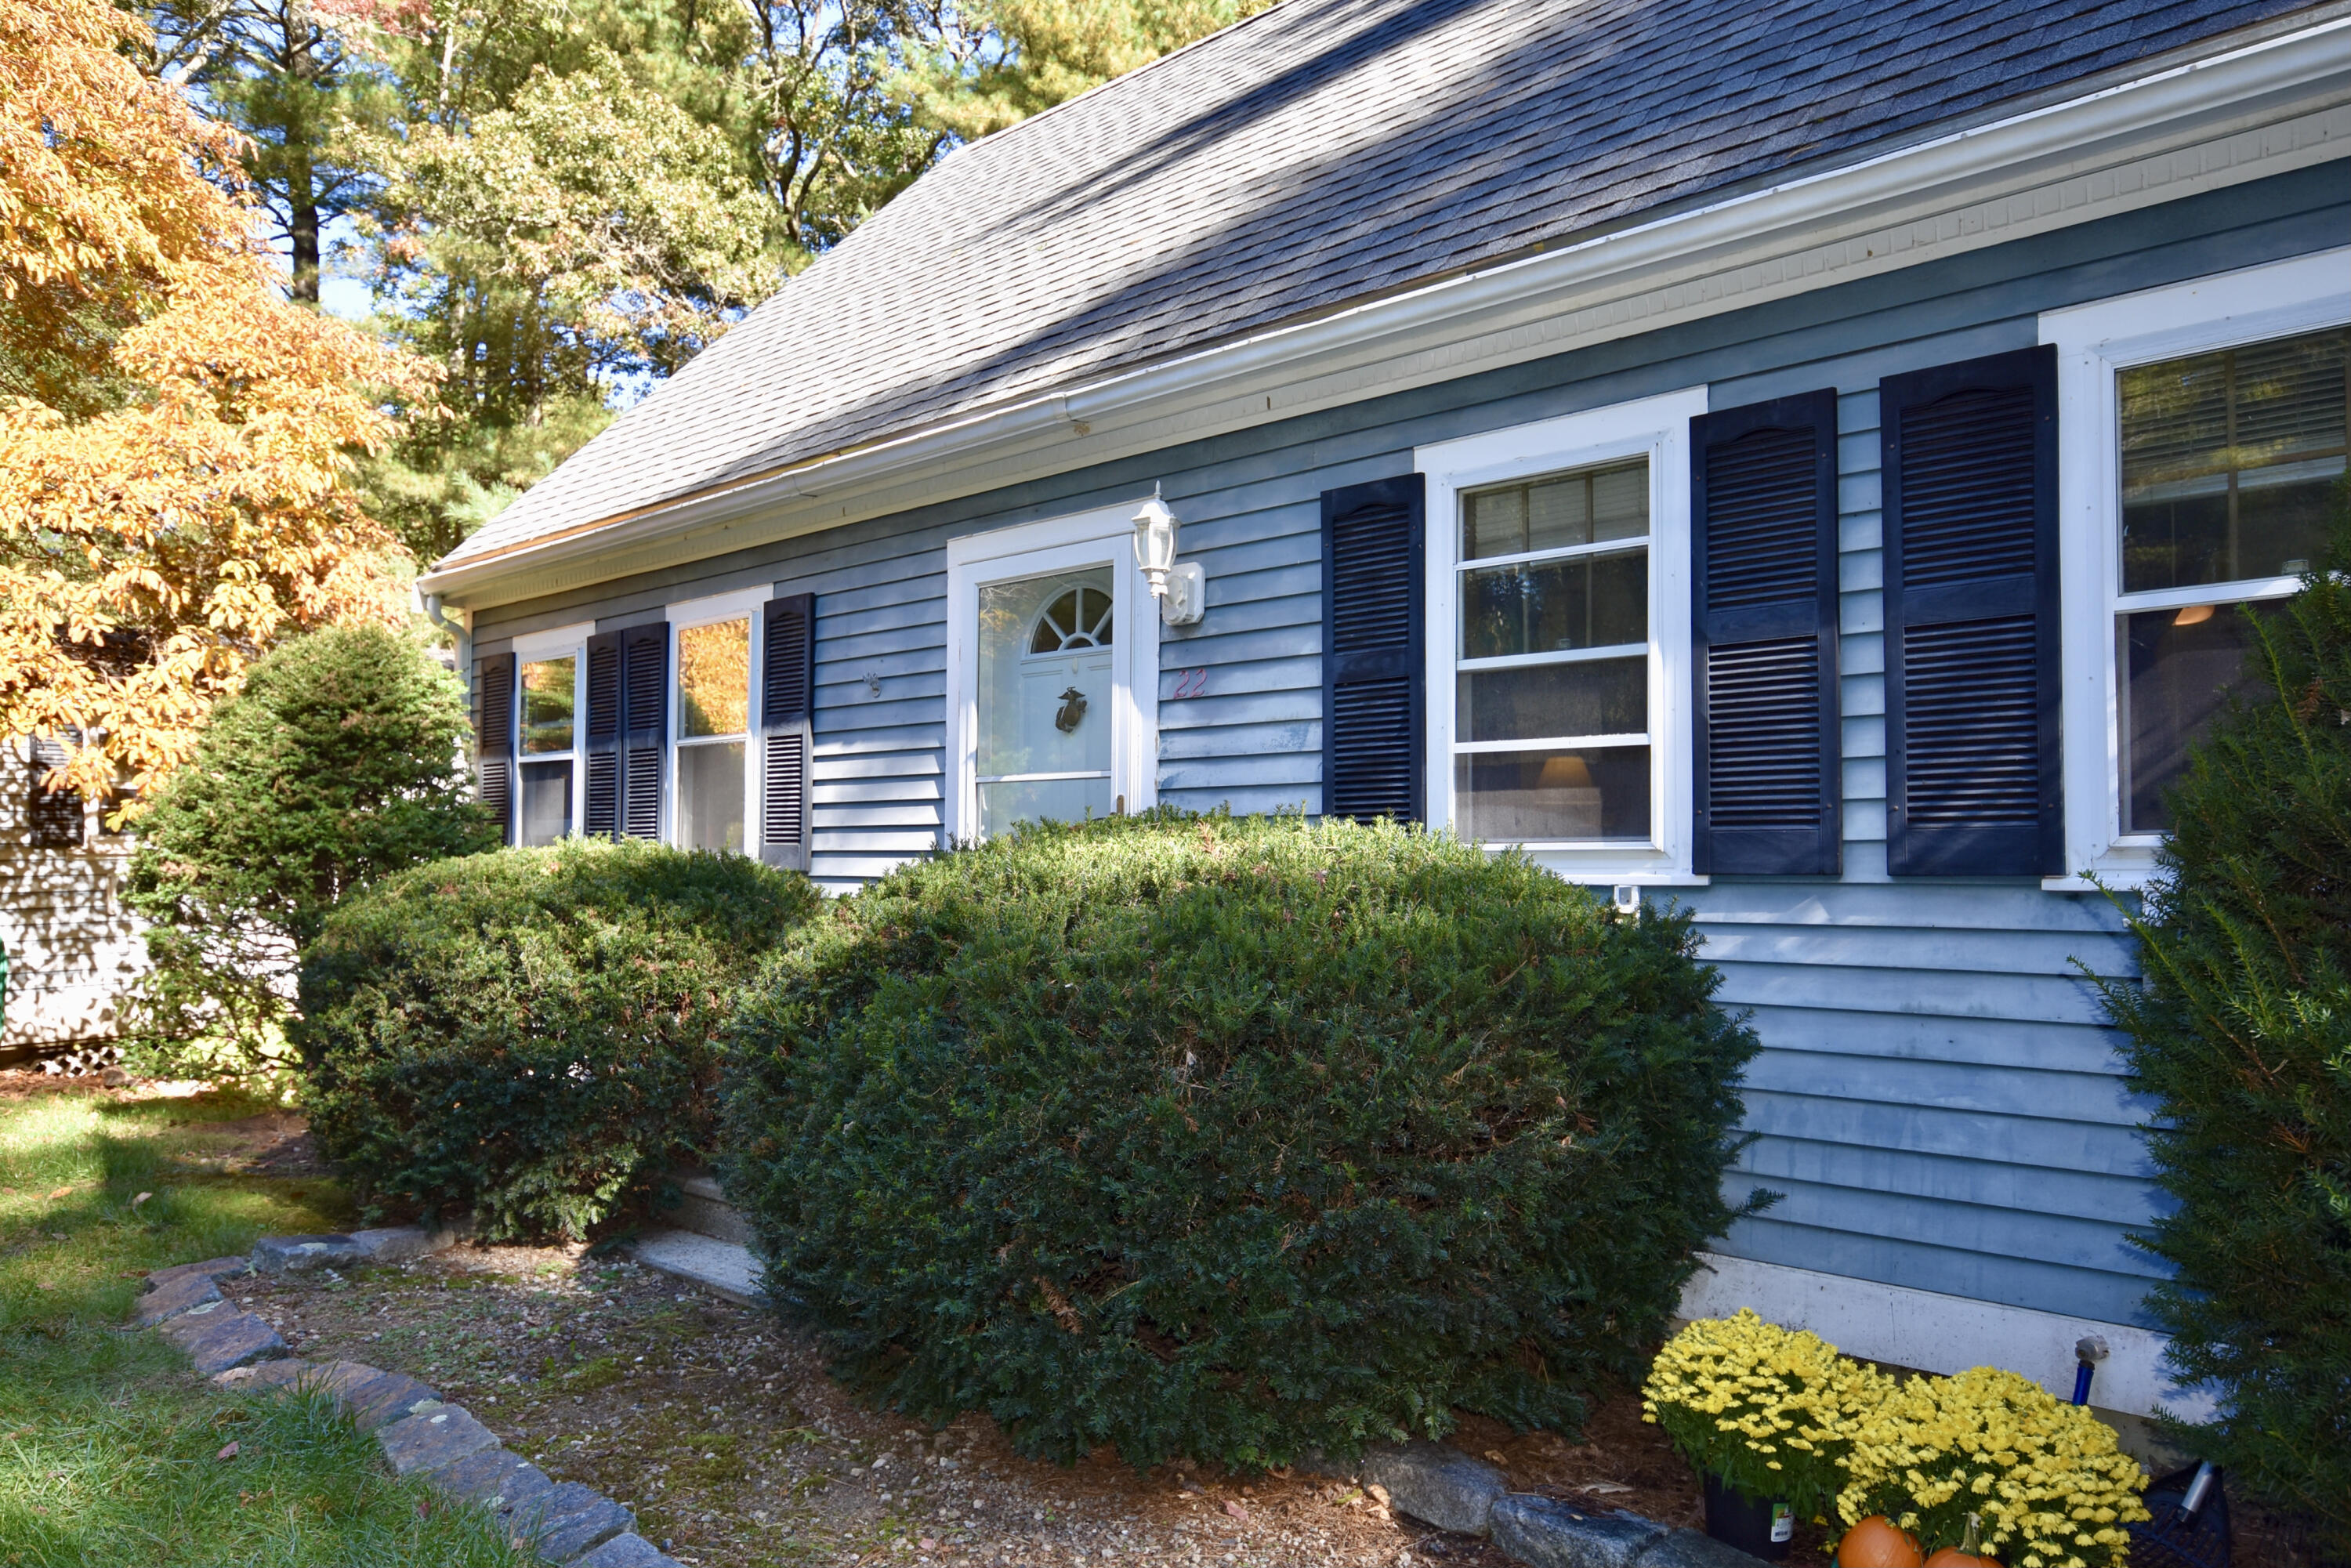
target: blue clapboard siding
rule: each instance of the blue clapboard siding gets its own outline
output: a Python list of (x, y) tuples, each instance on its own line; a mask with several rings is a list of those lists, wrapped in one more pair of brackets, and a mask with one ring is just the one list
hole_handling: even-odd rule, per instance
[[(1160, 799), (1189, 809), (1319, 810), (1322, 660), (1319, 496), (1325, 489), (1409, 472), (1415, 446), (1697, 384), (1723, 408), (1827, 386), (1838, 390), (1844, 864), (1842, 879), (1728, 881), (1684, 894), (1723, 977), (1722, 1002), (1747, 1012), (1765, 1047), (1749, 1077), (1747, 1147), (1729, 1186), (1784, 1195), (1722, 1243), (1738, 1256), (2108, 1321), (2134, 1321), (2153, 1266), (2126, 1235), (2157, 1211), (2133, 1103), (2076, 961), (2122, 975), (2133, 962), (2119, 917), (2102, 897), (2043, 892), (2037, 883), (1894, 883), (1886, 876), (1886, 747), (1877, 382), (1885, 375), (2032, 344), (2038, 311), (2340, 244), (2351, 206), (2337, 164), (2233, 188), (1721, 317), (972, 497), (482, 613), (476, 645), (591, 616), (606, 626), (657, 616), (665, 602), (758, 584), (818, 595), (814, 875), (840, 891), (938, 847), (942, 822), (946, 539), (1135, 497), (1158, 482), (1183, 521), (1183, 554), (1206, 569), (1207, 612), (1199, 625), (1162, 633), (1160, 690)], [(1196, 695), (1174, 696), (1185, 671), (1207, 672)]]

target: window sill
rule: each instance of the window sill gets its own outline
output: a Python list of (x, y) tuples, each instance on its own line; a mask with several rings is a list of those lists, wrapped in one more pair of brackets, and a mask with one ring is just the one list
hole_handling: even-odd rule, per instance
[(1575, 849), (1537, 844), (1530, 846), (1496, 843), (1484, 846), (1493, 852), (1523, 848), (1531, 860), (1566, 881), (1589, 885), (1633, 885), (1644, 887), (1698, 887), (1708, 885), (1711, 879), (1675, 864), (1663, 852), (1631, 846)]
[(2155, 880), (2158, 871), (2156, 845), (2149, 843), (2126, 843), (2113, 845), (2092, 859), (2083, 871), (2042, 879), (2043, 891), (2065, 893), (2140, 893)]

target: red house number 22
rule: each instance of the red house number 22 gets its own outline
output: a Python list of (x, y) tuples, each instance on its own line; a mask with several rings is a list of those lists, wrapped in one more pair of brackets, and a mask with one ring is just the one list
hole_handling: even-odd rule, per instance
[(1180, 699), (1198, 695), (1205, 692), (1209, 673), (1204, 668), (1181, 670), (1171, 694), (1172, 698)]

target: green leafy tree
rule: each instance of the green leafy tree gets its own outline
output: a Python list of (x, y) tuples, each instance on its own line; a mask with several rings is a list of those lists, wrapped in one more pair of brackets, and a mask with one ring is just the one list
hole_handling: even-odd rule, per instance
[(946, 129), (925, 123), (898, 90), (898, 81), (915, 62), (928, 57), (945, 38), (947, 14), (908, 0), (744, 0), (738, 10), (718, 12), (707, 25), (707, 48), (739, 89), (739, 133), (780, 220), (788, 266), (795, 272), (845, 235), (929, 167), (951, 142)]
[(128, 903), (150, 922), (151, 973), (132, 1004), (127, 1033), (151, 1066), (220, 1077), (270, 1070), (284, 1060), (278, 1045), (300, 947), (336, 901), (356, 886), (411, 864), (494, 846), (497, 831), (473, 799), (460, 759), (470, 725), (462, 686), (413, 637), (378, 625), (331, 627), (288, 643), (253, 666), (241, 693), (217, 708), (199, 738), (193, 760), (167, 779), (142, 817), (128, 883)]
[(935, 39), (914, 50), (893, 89), (915, 110), (919, 120), (965, 141), (984, 137), (1124, 74), (1205, 36), (1266, 9), (1272, 0), (977, 0), (944, 20)]
[(668, 375), (781, 278), (773, 213), (724, 128), (705, 123), (643, 81), (620, 54), (598, 47), (565, 73), (540, 62), (506, 103), (453, 120), (415, 120), (402, 136), (376, 132), (357, 143), (384, 185), (360, 226), (370, 240), (373, 280), (399, 337), (445, 369), (435, 407), (416, 410), (410, 436), (371, 471), (378, 508), (423, 558), (441, 555), (608, 422), (607, 390), (619, 381)]
[(2170, 800), (2175, 829), (2135, 925), (2147, 981), (2101, 980), (2114, 1019), (2126, 1031), (2134, 1084), (2160, 1105), (2148, 1139), (2160, 1182), (2176, 1203), (2142, 1240), (2175, 1271), (2149, 1298), (2181, 1372), (2219, 1396), (2218, 1419), (2178, 1434), (2262, 1499), (2314, 1517), (2336, 1551), (2351, 1550), (2351, 520), (2338, 525), (2332, 559), (2283, 606), (2255, 616), (2262, 681), (2204, 738)]

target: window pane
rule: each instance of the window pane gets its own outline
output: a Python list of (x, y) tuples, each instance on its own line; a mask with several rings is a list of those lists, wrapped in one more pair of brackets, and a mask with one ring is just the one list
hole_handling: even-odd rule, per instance
[(977, 774), (984, 780), (1008, 775), (1085, 774), (1092, 777), (979, 785), (982, 834), (999, 832), (1019, 821), (1036, 819), (1081, 820), (1089, 812), (1106, 816), (1113, 804), (1111, 789), (1113, 686), (1113, 568), (1102, 567), (981, 586), (979, 591)]
[(517, 829), (517, 842), (528, 846), (541, 846), (554, 843), (570, 831), (573, 766), (569, 760), (550, 763), (527, 763), (521, 767), (521, 807)]
[(1635, 656), (1460, 673), (1458, 677), (1457, 727), (1459, 741), (1490, 741), (1646, 732), (1647, 658)]
[(1647, 550), (1638, 549), (1625, 552), (1469, 570), (1461, 574), (1461, 652), (1464, 658), (1480, 658), (1646, 643), (1647, 636)]
[(2244, 689), (2260, 672), (2248, 657), (2254, 642), (2245, 617), (2233, 607), (2219, 605), (2134, 613), (2122, 617), (2125, 752), (2123, 790), (2125, 831), (2158, 831), (2171, 826), (2160, 796), (2184, 769), (2187, 747), (2201, 736), (2231, 693)]
[(1650, 748), (1645, 746), (1583, 750), (1472, 754), (1456, 757), (1456, 800), (1459, 829), (1466, 837), (1493, 842), (1562, 840), (1648, 840), (1650, 836)]
[(1648, 471), (1646, 458), (1632, 462), (1479, 491), (1464, 498), (1462, 559), (1466, 560), (1644, 537), (1648, 533)]
[(678, 784), (679, 842), (684, 848), (743, 852), (745, 845), (744, 827), (746, 744), (738, 741), (678, 747)]
[(678, 633), (680, 735), (686, 737), (746, 734), (747, 730), (749, 643), (749, 620), (743, 619), (680, 630)]
[(569, 657), (528, 663), (522, 664), (521, 743), (525, 754), (569, 751), (572, 745), (576, 658)]
[(2336, 329), (2126, 370), (2117, 377), (2121, 422), (2124, 586), (2128, 592), (2299, 572), (2320, 551), (2332, 487), (2345, 471), (2347, 331)]

